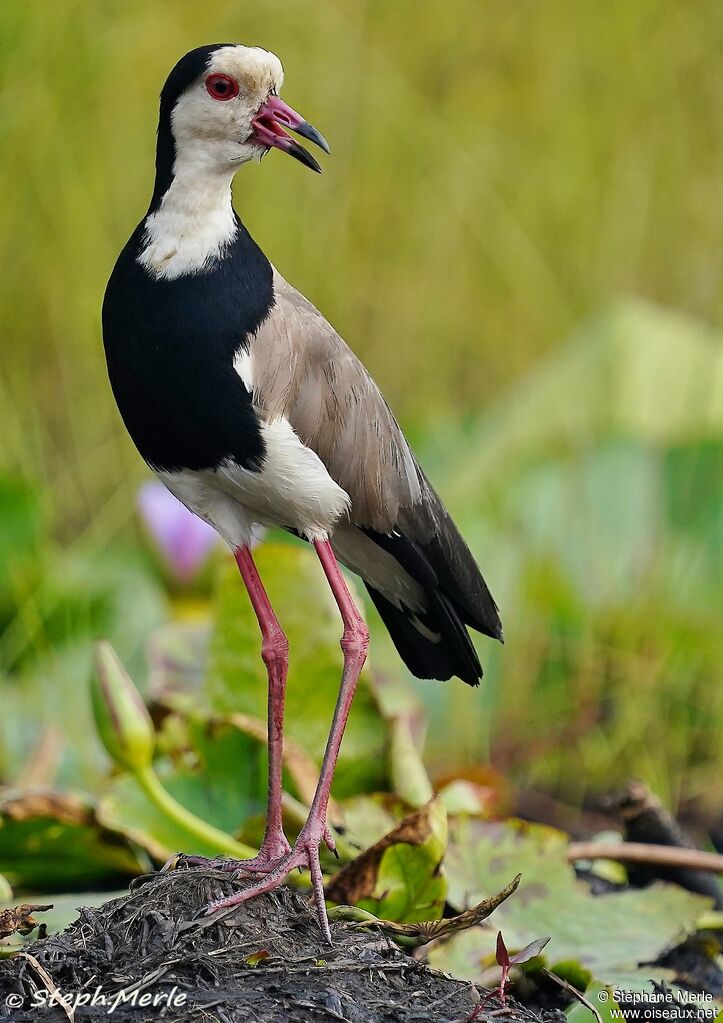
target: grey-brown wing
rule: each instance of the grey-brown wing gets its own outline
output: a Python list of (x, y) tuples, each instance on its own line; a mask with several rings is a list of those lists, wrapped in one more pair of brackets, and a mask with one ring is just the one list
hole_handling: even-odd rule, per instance
[(401, 510), (421, 503), (425, 482), (401, 430), (380, 391), (360, 361), (316, 308), (275, 272), (274, 283), (276, 304), (251, 343), (254, 401), (266, 419), (286, 417), (303, 443), (317, 453), (334, 479), (352, 498), (352, 521), (385, 533), (395, 527)]
[(500, 618), (477, 564), (443, 504), (418, 465), (395, 418), (367, 370), (318, 310), (276, 272), (274, 278), (276, 305), (251, 343), (254, 400), (264, 418), (286, 417), (303, 443), (318, 454), (335, 482), (351, 497), (350, 529), (356, 531), (355, 537), (334, 534), (338, 544), (349, 552), (345, 561), (374, 587), (373, 570), (387, 571), (390, 600), (396, 584), (387, 569), (392, 558), (398, 574), (404, 574), (426, 593), (438, 587), (458, 609), (465, 623), (494, 637), (501, 636)]

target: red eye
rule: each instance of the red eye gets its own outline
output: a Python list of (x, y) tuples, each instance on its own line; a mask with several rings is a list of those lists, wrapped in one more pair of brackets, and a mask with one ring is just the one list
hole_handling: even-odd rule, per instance
[(239, 91), (239, 86), (237, 81), (232, 77), (222, 74), (212, 74), (207, 78), (205, 83), (207, 91), (212, 98), (223, 101), (232, 99), (238, 95)]

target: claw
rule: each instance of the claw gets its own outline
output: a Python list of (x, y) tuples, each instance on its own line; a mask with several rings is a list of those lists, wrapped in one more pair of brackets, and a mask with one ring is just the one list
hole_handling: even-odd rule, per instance
[(274, 866), (266, 876), (230, 896), (214, 901), (201, 910), (194, 919), (211, 915), (218, 911), (236, 906), (250, 899), (269, 892), (280, 886), (291, 871), (296, 868), (300, 870), (306, 868), (310, 870), (315, 900), (321, 931), (326, 941), (331, 945), (331, 934), (325, 904), (323, 876), (319, 859), (319, 846), (324, 837), (324, 830), (314, 828), (305, 834), (303, 828), (293, 849)]
[(325, 844), (331, 853), (332, 852), (339, 859), (334, 838), (328, 826), (325, 826), (323, 835), (323, 839)]

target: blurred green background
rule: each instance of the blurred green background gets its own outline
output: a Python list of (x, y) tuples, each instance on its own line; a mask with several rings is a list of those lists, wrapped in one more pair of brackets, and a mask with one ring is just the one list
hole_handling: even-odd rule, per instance
[[(0, 652), (2, 699), (0, 782), (60, 781), (92, 788), (98, 753), (88, 732), (87, 686), (90, 638), (105, 634), (142, 677), (149, 634), (171, 618), (205, 614), (209, 584), (172, 586), (137, 526), (136, 492), (147, 473), (126, 437), (107, 384), (100, 335), (100, 303), (116, 254), (145, 210), (152, 186), (157, 95), (170, 66), (188, 49), (208, 41), (255, 42), (279, 53), (286, 68), (285, 98), (325, 133), (334, 151), (320, 178), (275, 155), (237, 175), (235, 203), (247, 226), (279, 269), (317, 304), (366, 362), (410, 435), (430, 475), (466, 533), (503, 611), (508, 646), (479, 643), (487, 679), (479, 692), (460, 685), (414, 684), (432, 713), (425, 754), (434, 775), (484, 773), (488, 764), (512, 782), (575, 805), (634, 774), (645, 778), (673, 807), (685, 802), (710, 821), (723, 809), (723, 631), (721, 627), (723, 560), (723, 189), (723, 9), (719, 2), (510, 0), (280, 3), (61, 0), (54, 4), (5, 0), (0, 9), (0, 434)], [(405, 674), (375, 622), (372, 661), (382, 673)]]

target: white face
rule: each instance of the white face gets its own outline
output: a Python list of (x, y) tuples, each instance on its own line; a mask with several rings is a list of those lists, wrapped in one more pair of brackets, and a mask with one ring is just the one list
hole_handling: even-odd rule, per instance
[(254, 133), (252, 121), (269, 97), (278, 93), (283, 82), (283, 66), (276, 55), (261, 48), (235, 45), (221, 48), (213, 52), (208, 67), (201, 77), (177, 100), (171, 116), (171, 124), (176, 146), (177, 160), (190, 156), (196, 163), (202, 160), (207, 169), (224, 171), (262, 155), (267, 147), (251, 140)]

